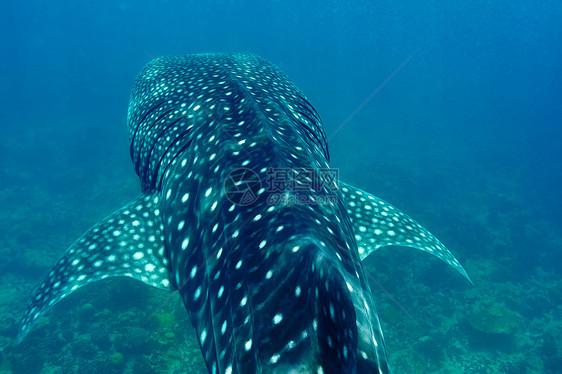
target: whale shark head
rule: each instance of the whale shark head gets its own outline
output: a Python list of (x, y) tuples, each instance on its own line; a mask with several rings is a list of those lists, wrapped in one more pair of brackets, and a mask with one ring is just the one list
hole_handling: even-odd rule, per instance
[(391, 245), (413, 246), (441, 258), (468, 278), (466, 272), (448, 250), (422, 226), (386, 202), (338, 180), (337, 171), (330, 168), (327, 143), (319, 115), (298, 88), (276, 66), (252, 54), (203, 54), (158, 58), (145, 66), (134, 84), (128, 114), (131, 154), (144, 193), (99, 223), (73, 243), (33, 296), (25, 313), (18, 338), (22, 339), (39, 316), (71, 292), (93, 281), (113, 276), (128, 276), (162, 289), (178, 290), (189, 314), (209, 373), (390, 373), (381, 327), (361, 260), (380, 247)]

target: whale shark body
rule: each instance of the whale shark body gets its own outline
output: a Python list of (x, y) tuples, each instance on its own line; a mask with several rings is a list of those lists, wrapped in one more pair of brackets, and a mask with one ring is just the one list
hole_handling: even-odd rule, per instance
[(339, 181), (334, 170), (330, 169), (327, 142), (319, 116), (300, 90), (273, 64), (252, 54), (202, 54), (159, 58), (146, 65), (136, 79), (130, 101), (128, 116), (132, 158), (142, 185), (141, 195), (91, 228), (66, 251), (32, 298), (23, 317), (18, 339), (23, 339), (40, 315), (76, 289), (94, 281), (115, 276), (131, 277), (161, 289), (178, 290), (193, 324), (209, 373), (390, 373), (381, 327), (361, 260), (380, 247), (394, 245), (414, 247), (430, 253), (447, 262), (468, 279), (468, 275), (451, 253), (428, 231), (393, 206), (371, 194)]

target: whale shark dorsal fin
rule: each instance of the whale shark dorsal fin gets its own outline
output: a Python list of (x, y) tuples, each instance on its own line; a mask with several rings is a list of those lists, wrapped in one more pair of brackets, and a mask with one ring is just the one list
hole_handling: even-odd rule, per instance
[(27, 334), (37, 319), (59, 301), (84, 285), (109, 277), (124, 276), (133, 278), (158, 288), (171, 289), (168, 274), (161, 215), (157, 195), (143, 194), (95, 225), (70, 246), (36, 291), (26, 309), (18, 336), (18, 343)]
[(466, 271), (450, 251), (434, 236), (426, 229), (414, 220), (387, 202), (367, 192), (340, 181), (339, 185), (351, 220), (357, 241), (360, 258), (362, 260), (378, 249), (385, 246), (403, 246), (415, 248), (431, 254), (444, 261), (464, 276), (468, 281), (472, 282)]

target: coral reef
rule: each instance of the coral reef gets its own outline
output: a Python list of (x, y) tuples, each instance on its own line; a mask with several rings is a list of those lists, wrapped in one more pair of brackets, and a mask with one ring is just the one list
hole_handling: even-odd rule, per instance
[(119, 333), (117, 335), (114, 340), (114, 347), (118, 352), (137, 354), (150, 354), (153, 350), (157, 349), (157, 343), (150, 331), (139, 327), (126, 327)]
[(78, 338), (70, 344), (70, 348), (73, 355), (77, 357), (80, 357), (85, 359), (90, 360), (96, 357), (98, 351), (96, 346), (92, 344), (90, 340), (86, 338)]
[(117, 367), (122, 365), (124, 361), (124, 355), (120, 352), (113, 352), (109, 357), (109, 361), (112, 366)]
[(485, 304), (476, 306), (469, 311), (467, 315), (467, 320), (471, 327), (481, 332), (488, 334), (512, 334), (518, 326), (521, 318), (519, 314), (511, 310), (501, 303), (493, 303), (491, 304)]
[(166, 313), (159, 313), (155, 315), (155, 317), (158, 322), (158, 328), (163, 329), (170, 329), (176, 326), (176, 318), (173, 312), (168, 312)]

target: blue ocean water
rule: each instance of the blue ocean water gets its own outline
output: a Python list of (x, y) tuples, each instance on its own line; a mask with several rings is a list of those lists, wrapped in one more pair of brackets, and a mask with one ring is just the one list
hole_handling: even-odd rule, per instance
[(1, 372), (23, 373), (80, 372), (183, 372), (204, 368), (183, 308), (177, 299), (132, 282), (109, 280), (84, 288), (55, 307), (25, 342), (15, 347), (16, 326), (32, 291), (68, 245), (94, 223), (133, 198), (140, 189), (130, 160), (126, 126), (126, 112), (132, 82), (144, 63), (161, 55), (229, 51), (254, 52), (276, 63), (303, 90), (322, 117), (329, 140), (332, 163), (342, 179), (391, 202), (424, 224), (454, 252), (474, 280), (472, 287), (437, 260), (408, 249), (388, 248), (373, 254), (366, 264), (388, 342), (391, 363), (397, 373), (562, 373), (562, 229), (562, 48), (562, 6), (559, 2), (499, 1), (446, 2), (346, 1), (108, 1), (56, 2), (7, 0), (0, 16), (0, 104), (0, 273), (2, 293), (0, 332)]

